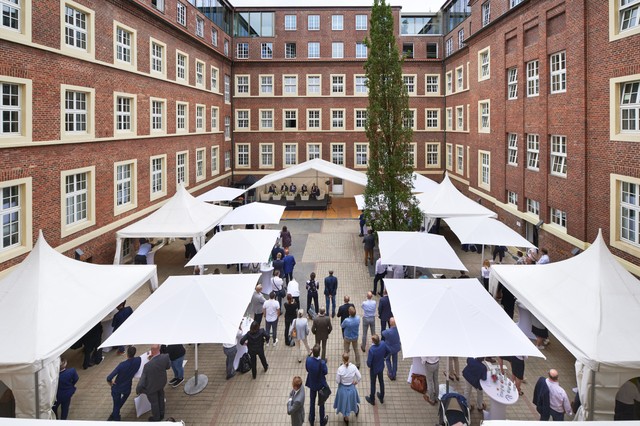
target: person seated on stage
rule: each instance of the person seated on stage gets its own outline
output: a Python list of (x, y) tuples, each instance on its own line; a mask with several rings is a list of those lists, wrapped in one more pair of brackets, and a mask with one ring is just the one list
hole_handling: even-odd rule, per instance
[(295, 194), (297, 190), (297, 189), (296, 185), (292, 182), (290, 186), (289, 185), (289, 189), (290, 193)]
[(313, 197), (318, 197), (320, 195), (320, 191), (317, 185), (314, 183), (312, 186), (311, 191), (311, 195), (315, 196)]
[(272, 183), (269, 187), (268, 192), (268, 193), (272, 193), (272, 194), (276, 192), (276, 188), (275, 184)]
[(289, 187), (285, 184), (287, 183), (283, 183), (281, 186), (280, 191), (283, 193), (287, 193), (289, 191)]
[(306, 184), (302, 184), (301, 188), (301, 192), (303, 195), (307, 195), (308, 191), (307, 185)]

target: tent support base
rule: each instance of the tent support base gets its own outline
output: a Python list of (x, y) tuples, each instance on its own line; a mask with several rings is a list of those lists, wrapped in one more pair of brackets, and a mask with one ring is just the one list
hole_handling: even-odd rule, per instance
[(189, 395), (194, 395), (200, 393), (207, 386), (208, 382), (208, 377), (202, 374), (198, 374), (187, 381), (184, 387), (185, 393)]

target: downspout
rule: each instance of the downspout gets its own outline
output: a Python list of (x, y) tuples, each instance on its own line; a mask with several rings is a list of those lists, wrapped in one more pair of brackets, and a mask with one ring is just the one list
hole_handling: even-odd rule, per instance
[(35, 417), (36, 419), (40, 419), (40, 403), (39, 382), (39, 370), (34, 373), (35, 385), (35, 411), (36, 415)]
[(234, 130), (235, 130), (235, 117), (234, 100), (235, 82), (233, 54), (234, 39), (235, 23), (235, 8), (234, 8), (231, 15), (231, 24), (230, 33), (231, 44), (229, 48), (230, 76), (230, 85), (229, 92), (231, 113), (230, 114), (230, 132), (231, 154), (230, 162), (231, 168), (231, 185), (234, 185), (235, 157)]

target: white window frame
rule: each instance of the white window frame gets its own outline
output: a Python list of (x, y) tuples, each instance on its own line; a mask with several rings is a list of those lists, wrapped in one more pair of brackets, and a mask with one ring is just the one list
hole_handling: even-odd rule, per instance
[(456, 144), (456, 172), (461, 175), (464, 175), (464, 146)]
[[(95, 166), (61, 171), (61, 181), (60, 194), (62, 194), (60, 210), (61, 214), (61, 237), (63, 238), (80, 231), (95, 225), (96, 221), (95, 216)], [(83, 194), (86, 194), (84, 204), (84, 208), (86, 212), (85, 217), (74, 221), (67, 224), (67, 198), (73, 197), (75, 206), (79, 201), (77, 197)], [(79, 191), (73, 190), (68, 197), (66, 187), (66, 178), (69, 176), (80, 175), (86, 174), (86, 188)]]
[(490, 79), (491, 75), (490, 58), (490, 46), (483, 49), (478, 52), (478, 81), (482, 81)]
[(183, 3), (179, 2), (177, 2), (176, 9), (176, 22), (181, 25), (186, 27), (187, 24), (186, 7)]
[(220, 173), (220, 150), (219, 146), (212, 146), (211, 149), (210, 154), (211, 152), (210, 159), (210, 170), (211, 176), (214, 176)]
[(533, 134), (529, 133), (527, 136), (527, 169), (537, 171), (539, 171), (540, 167), (540, 142), (538, 134)]
[(285, 15), (284, 20), (284, 27), (285, 31), (296, 31), (297, 29), (297, 15)]
[(237, 168), (251, 168), (251, 145), (248, 143), (236, 143), (236, 158), (235, 162)]
[(356, 42), (356, 56), (354, 56), (358, 59), (364, 59), (368, 58), (368, 50), (367, 45), (363, 42)]
[(368, 15), (356, 15), (355, 18), (355, 30), (358, 31), (364, 31), (368, 30)]
[[(307, 131), (318, 131), (322, 130), (322, 109), (316, 108), (311, 108), (306, 110), (306, 116), (307, 120), (306, 127)], [(317, 117), (311, 117), (312, 112), (315, 115), (317, 112)], [(313, 122), (317, 122), (318, 126), (312, 126)]]
[(259, 93), (260, 96), (274, 96), (274, 75), (272, 74), (267, 75), (263, 74), (260, 74), (259, 77), (260, 80)]
[(539, 217), (540, 215), (540, 202), (532, 199), (531, 198), (527, 198), (527, 202), (526, 206), (527, 212), (528, 213), (534, 216)]
[(250, 74), (235, 74), (235, 97), (250, 97), (251, 78)]
[(332, 58), (335, 59), (340, 59), (344, 58), (344, 43), (342, 42), (332, 42)]
[(508, 77), (507, 86), (507, 100), (513, 100), (518, 98), (517, 94), (518, 90), (518, 71), (517, 67), (512, 67), (507, 70), (507, 79)]
[[(10, 87), (6, 94), (0, 100), (0, 117), (2, 117), (0, 123), (0, 145), (4, 142), (9, 142), (13, 143), (18, 142), (23, 143), (32, 141), (32, 87), (32, 81), (26, 79), (4, 76), (0, 76), (0, 91), (5, 94), (5, 85)], [(10, 127), (8, 132), (4, 131), (5, 123)]]
[(236, 59), (248, 59), (249, 57), (249, 43), (245, 42), (239, 42), (237, 43), (236, 44)]
[(354, 74), (354, 96), (368, 96), (369, 91), (367, 84), (367, 79), (366, 75), (362, 74)]
[(211, 35), (212, 45), (215, 47), (219, 46), (218, 45), (218, 31), (216, 28), (212, 28), (211, 31)]
[(413, 96), (417, 95), (417, 75), (415, 74), (403, 74), (402, 77), (404, 86), (407, 91), (408, 96)]
[(551, 94), (563, 93), (566, 92), (566, 51), (562, 51), (551, 55), (549, 60), (550, 72), (550, 90)]
[(251, 130), (251, 118), (250, 120), (251, 113), (251, 109), (235, 109), (235, 132), (246, 132)]
[(453, 130), (453, 109), (452, 107), (448, 107), (445, 111), (446, 119), (445, 128), (448, 132)]
[(338, 165), (345, 166), (346, 156), (346, 143), (330, 143), (331, 157), (331, 163)]
[(540, 85), (539, 76), (539, 60), (533, 60), (526, 63), (527, 79), (527, 97), (534, 97), (539, 96), (539, 89)]
[(636, 257), (640, 257), (640, 178), (615, 174), (611, 173), (610, 178), (610, 245)]
[(339, 109), (335, 109), (331, 108), (330, 111), (331, 116), (330, 129), (333, 131), (340, 131), (345, 130), (346, 112), (345, 108)]
[(454, 153), (453, 144), (449, 143), (446, 143), (446, 169), (450, 171), (453, 171), (454, 165)]
[(458, 66), (460, 67), (456, 67), (455, 72), (456, 70), (456, 92), (463, 91), (464, 89), (464, 71), (463, 66)]
[[(61, 136), (61, 140), (94, 139), (95, 137), (95, 88), (66, 85), (61, 85)], [(67, 92), (71, 92), (84, 94), (85, 101), (85, 105), (84, 109), (77, 109), (75, 108), (67, 109), (66, 98)], [(72, 122), (76, 123), (76, 119), (80, 117), (84, 114), (85, 118), (85, 130), (79, 130), (66, 131), (66, 118), (67, 112), (77, 118)], [(77, 106), (77, 102), (73, 103)]]
[(266, 168), (273, 169), (275, 166), (275, 148), (273, 143), (259, 143), (260, 150), (259, 165), (260, 168)]
[(273, 43), (271, 42), (265, 42), (261, 43), (261, 59), (273, 59)]
[[(166, 78), (167, 74), (167, 47), (165, 43), (159, 41), (153, 38), (150, 38), (150, 57), (149, 64), (150, 74)], [(156, 50), (159, 50), (160, 55), (156, 54), (159, 52)]]
[[(322, 96), (322, 74), (311, 74), (306, 76), (306, 96)], [(315, 80), (317, 78), (318, 85), (316, 85), (314, 80), (312, 85), (312, 79)], [(317, 91), (315, 89), (317, 86)], [(314, 90), (309, 90), (313, 88)]]
[(331, 96), (346, 96), (346, 89), (345, 74), (330, 74), (331, 84)]
[(307, 58), (310, 59), (319, 59), (320, 57), (320, 43), (318, 42), (308, 42), (308, 54)]
[(403, 119), (403, 127), (405, 128), (409, 128), (415, 131), (417, 127), (417, 109), (413, 108), (408, 109), (404, 110)]
[(507, 145), (508, 147), (507, 160), (507, 164), (513, 166), (518, 166), (518, 137), (517, 133), (508, 133), (507, 137), (508, 141)]
[(231, 152), (229, 151), (225, 151), (224, 154), (224, 167), (225, 171), (227, 171), (231, 169)]
[(551, 174), (555, 176), (567, 177), (567, 138), (563, 135), (551, 135), (549, 144), (550, 146), (550, 162)]
[(320, 29), (320, 15), (308, 15), (307, 20), (307, 30), (310, 31), (319, 31)]
[[(188, 84), (189, 82), (189, 55), (182, 51), (176, 49), (176, 72), (175, 77), (176, 81), (182, 82)], [(181, 62), (180, 57), (184, 58), (182, 65)]]
[(206, 177), (206, 148), (202, 147), (195, 150), (195, 181), (198, 182), (204, 180)]
[(229, 115), (225, 115), (224, 120), (224, 135), (225, 141), (230, 141), (231, 139), (231, 118)]
[[(282, 124), (282, 131), (297, 131), (299, 127), (298, 109), (283, 109), (282, 112), (283, 121)], [(287, 120), (294, 120), (294, 118), (296, 123), (295, 127), (287, 127)]]
[(445, 42), (445, 55), (446, 57), (450, 56), (453, 52), (453, 37), (449, 37)]
[[(0, 262), (4, 262), (28, 252), (32, 249), (33, 245), (32, 234), (32, 177), (16, 179), (0, 182), (0, 219), (6, 227), (0, 228)], [(8, 235), (17, 235), (17, 241), (13, 242), (9, 241), (8, 245), (3, 247), (6, 228), (9, 232)], [(7, 189), (7, 195), (6, 200), (4, 190)], [(13, 228), (17, 225), (17, 229)]]
[[(159, 98), (155, 98), (151, 97), (149, 101), (150, 117), (150, 122), (149, 126), (150, 130), (150, 134), (155, 134), (155, 135), (167, 133), (167, 103), (166, 99)], [(159, 115), (154, 107), (154, 102), (162, 107)], [(158, 121), (156, 120), (160, 120), (161, 127), (159, 128), (155, 127), (154, 121)]]
[[(114, 216), (116, 216), (130, 210), (137, 208), (137, 159), (115, 162), (114, 165)], [(120, 174), (122, 168), (122, 172), (126, 171), (125, 167), (129, 169), (128, 176), (124, 176)], [(126, 194), (128, 187), (128, 197)]]
[(612, 0), (607, 2), (609, 5), (609, 41), (613, 41), (638, 34), (640, 33), (640, 1), (636, 0)]
[(464, 122), (465, 124), (464, 117), (464, 106), (456, 106), (456, 131), (464, 131)]
[(354, 109), (354, 130), (364, 131), (366, 128), (367, 113), (367, 109), (365, 108), (358, 108)]
[(31, 44), (32, 20), (32, 0), (19, 0), (17, 4), (4, 0), (2, 5), (8, 9), (9, 9), (8, 16), (12, 16), (8, 25), (4, 25), (4, 22), (0, 22), (0, 32), (2, 32), (2, 37), (8, 40)]
[[(136, 71), (137, 69), (137, 31), (131, 27), (125, 25), (114, 20), (113, 24), (114, 26), (114, 63), (117, 63), (118, 67)], [(128, 42), (120, 38), (120, 32), (128, 35)]]
[(282, 76), (283, 86), (283, 91), (282, 96), (298, 96), (298, 75), (285, 74)]
[(517, 210), (518, 204), (518, 195), (516, 192), (508, 190), (507, 193), (507, 204), (509, 204), (516, 207)]
[(417, 166), (417, 143), (415, 142), (409, 142), (407, 148), (407, 164), (415, 169)]
[[(119, 137), (117, 136), (129, 137), (137, 134), (137, 94), (131, 94), (118, 92), (114, 92), (113, 96), (114, 100), (114, 136)], [(127, 111), (120, 109), (120, 99), (127, 99), (129, 102), (129, 110)], [(128, 121), (129, 125), (129, 129), (119, 129), (119, 123), (126, 122)]]
[(230, 104), (231, 96), (231, 79), (230, 75), (226, 74), (224, 76), (224, 98), (225, 104)]
[(490, 119), (491, 117), (490, 102), (489, 98), (484, 100), (478, 101), (478, 133), (490, 133), (491, 129), (491, 124)]
[(439, 85), (440, 79), (438, 74), (425, 74), (425, 92), (426, 96), (440, 96), (440, 87)]
[(481, 4), (482, 27), (483, 26), (484, 27), (490, 24), (491, 20), (491, 14), (490, 1), (488, 0)]
[(318, 143), (307, 143), (306, 147), (307, 151), (307, 160), (310, 160), (318, 158), (322, 158), (322, 144)]
[(275, 117), (275, 113), (274, 109), (259, 109), (260, 118), (259, 123), (259, 131), (272, 131), (275, 129), (274, 125)]
[(195, 74), (196, 78), (195, 79), (196, 87), (204, 89), (206, 88), (206, 67), (205, 62), (197, 59), (195, 61)]
[(430, 168), (439, 169), (440, 167), (440, 160), (441, 156), (440, 151), (441, 142), (425, 142), (425, 168), (430, 169)]
[(288, 167), (293, 166), (298, 164), (298, 143), (284, 143), (283, 146), (283, 167)]
[(344, 15), (332, 15), (332, 31), (342, 31), (344, 28)]
[(206, 121), (205, 116), (206, 106), (202, 104), (196, 104), (195, 113), (196, 111), (195, 120), (195, 128), (196, 132), (203, 132), (205, 131)]
[(219, 93), (219, 69), (215, 67), (211, 66), (210, 71), (210, 89), (212, 92)]
[(556, 208), (550, 206), (550, 224), (561, 229), (566, 232), (567, 228), (567, 217), (566, 212)]
[(285, 45), (285, 59), (296, 59), (297, 57), (297, 43), (295, 42), (286, 42)]
[(478, 186), (483, 189), (490, 191), (491, 187), (491, 152), (483, 150), (478, 150)]
[(220, 118), (219, 107), (212, 106), (211, 109), (211, 113), (210, 117), (211, 121), (211, 131), (214, 132), (219, 132), (220, 128), (220, 126), (219, 122)]
[[(149, 180), (150, 201), (154, 201), (167, 195), (167, 155), (165, 154), (150, 157), (149, 166)], [(160, 168), (158, 169), (155, 167), (159, 164)], [(156, 186), (156, 182), (158, 182), (158, 186)]]
[(203, 38), (204, 38), (204, 28), (205, 24), (203, 18), (199, 16), (196, 16), (196, 25), (195, 30), (196, 36)]
[(189, 103), (177, 101), (176, 104), (176, 115), (175, 128), (176, 133), (189, 133)]
[[(94, 59), (95, 53), (95, 12), (91, 9), (74, 1), (68, 0), (60, 2), (60, 25), (61, 35), (60, 50), (75, 57), (80, 57), (84, 59)], [(67, 14), (66, 16), (67, 7), (80, 13), (85, 16), (83, 24), (79, 25), (75, 18), (73, 23), (67, 23)], [(67, 44), (66, 34), (69, 30), (73, 35), (74, 44)], [(84, 38), (84, 45), (78, 46), (76, 42), (78, 34)], [(24, 12), (27, 9), (23, 7)]]
[(440, 114), (440, 108), (425, 108), (425, 129), (428, 131), (441, 131)]
[(183, 180), (185, 188), (189, 186), (189, 151), (182, 151), (176, 152), (175, 163), (176, 167), (175, 171), (176, 181), (176, 186), (179, 186), (180, 182), (180, 177), (181, 173), (184, 177), (184, 180)]
[(450, 71), (445, 74), (446, 84), (446, 95), (452, 94), (453, 92), (453, 76), (452, 71)]
[(354, 168), (365, 168), (368, 166), (369, 154), (369, 143), (354, 143)]

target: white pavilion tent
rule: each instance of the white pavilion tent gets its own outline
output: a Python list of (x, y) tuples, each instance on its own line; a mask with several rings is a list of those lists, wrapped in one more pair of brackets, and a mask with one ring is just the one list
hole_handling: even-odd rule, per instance
[[(156, 275), (156, 265), (100, 265), (77, 261), (59, 253), (49, 246), (40, 232), (37, 243), (25, 260), (0, 281), (0, 348), (0, 378), (14, 393), (17, 417), (52, 418), (51, 407), (55, 399), (59, 370), (59, 356), (77, 341), (143, 284)], [(38, 390), (34, 389), (38, 382)]]
[(437, 189), (414, 196), (418, 199), (418, 205), (426, 217), (430, 219), (466, 216), (484, 216), (497, 217), (496, 213), (467, 197), (458, 190), (453, 184), (446, 173), (444, 178)]
[(576, 375), (582, 406), (578, 414), (579, 419), (600, 420), (609, 420), (613, 418), (615, 396), (620, 386), (630, 379), (640, 375), (640, 281), (625, 269), (609, 251), (600, 232), (593, 244), (581, 254), (566, 260), (543, 265), (496, 265), (491, 268), (490, 287), (494, 289), (499, 281), (543, 323), (576, 358)]
[(219, 225), (234, 225), (257, 224), (278, 224), (280, 221), (286, 207), (283, 206), (257, 202), (253, 202), (238, 207), (233, 210), (222, 219)]
[(459, 271), (468, 270), (443, 236), (420, 232), (384, 231), (378, 231), (378, 235), (380, 255), (383, 264), (390, 265), (402, 265), (454, 270)]
[(413, 183), (413, 188), (412, 192), (417, 193), (430, 193), (435, 190), (439, 187), (439, 183), (432, 180), (414, 171), (412, 175)]
[(196, 255), (185, 266), (223, 264), (258, 263), (267, 262), (280, 231), (274, 230), (237, 229), (226, 231), (216, 233)]
[(231, 201), (245, 193), (247, 191), (244, 189), (233, 188), (222, 186), (218, 186), (196, 197), (197, 200), (201, 201), (210, 202), (214, 202)]

